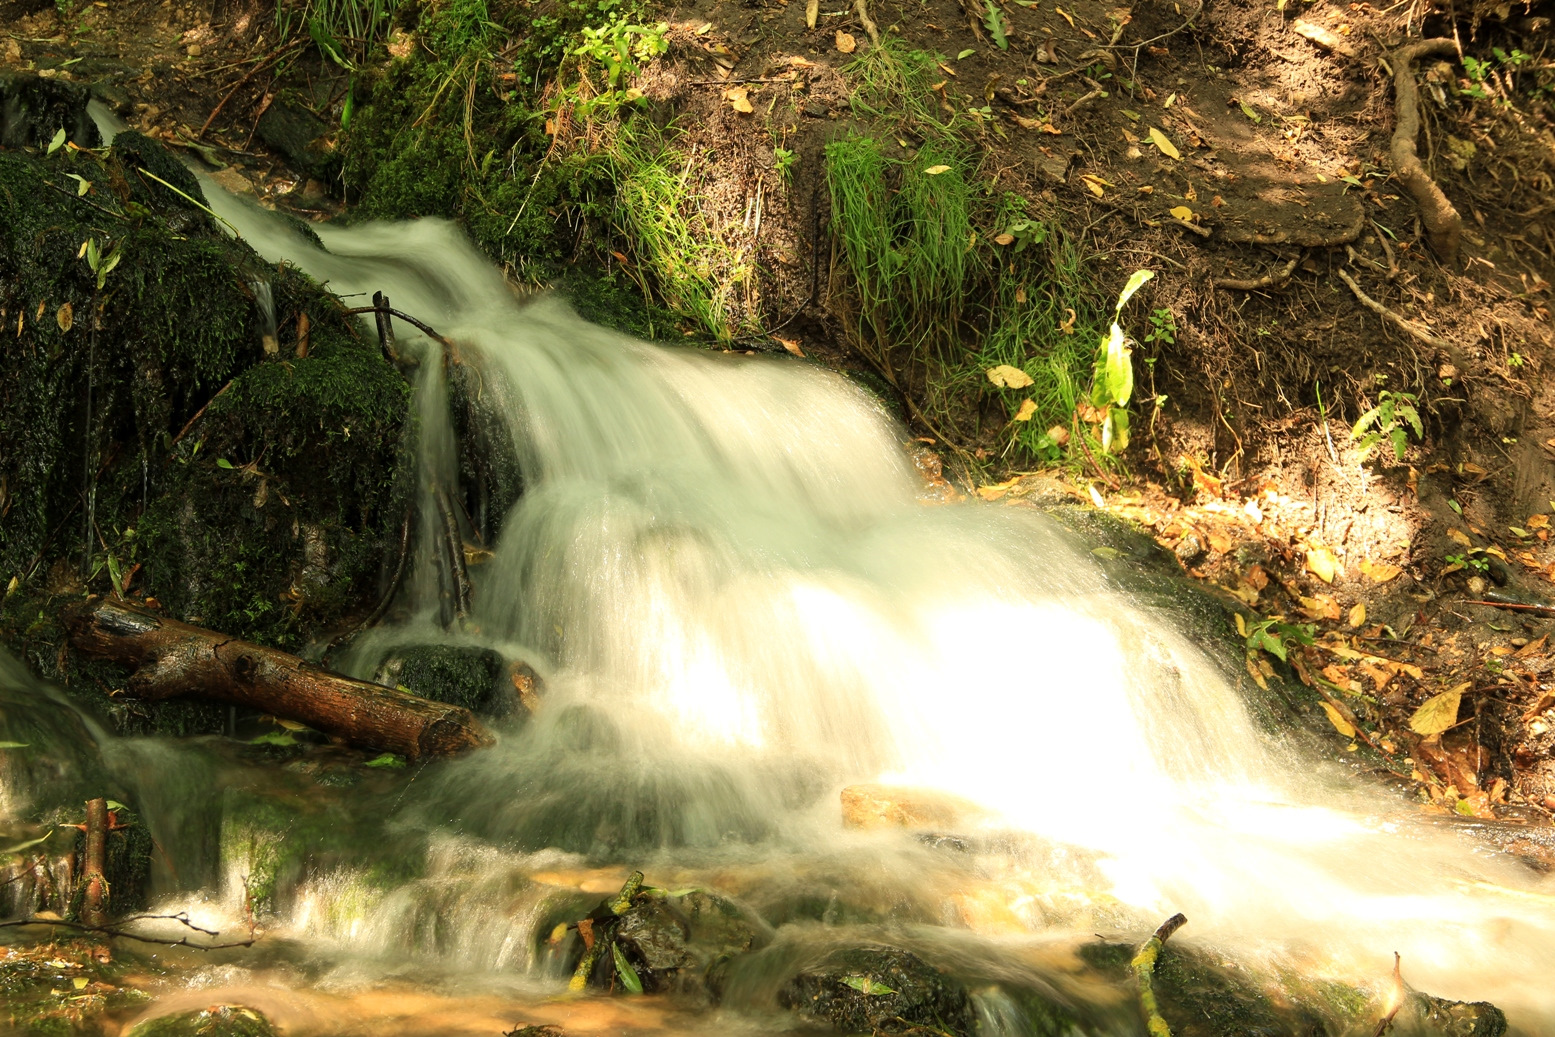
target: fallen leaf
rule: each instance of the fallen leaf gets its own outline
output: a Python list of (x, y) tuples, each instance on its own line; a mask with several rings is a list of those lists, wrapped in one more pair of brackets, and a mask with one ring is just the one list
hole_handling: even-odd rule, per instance
[(1072, 28), (1075, 24), (1074, 19), (1070, 14), (1060, 7), (1055, 6), (1054, 10), (1068, 22)]
[(1376, 582), (1381, 583), (1389, 582), (1403, 572), (1402, 567), (1385, 562), (1375, 562), (1368, 559), (1362, 561), (1359, 566), (1361, 572), (1367, 575)]
[(1027, 387), (1033, 384), (1033, 379), (1024, 371), (1009, 365), (998, 365), (987, 370), (986, 374), (990, 382), (999, 387), (1015, 389)]
[(1344, 737), (1353, 739), (1356, 734), (1356, 730), (1333, 705), (1323, 700), (1320, 704), (1334, 728)]
[(1074, 327), (1077, 320), (1076, 310), (1066, 307), (1065, 311), (1069, 316), (1065, 319), (1060, 321), (1058, 329), (1062, 334), (1071, 335), (1075, 333)]
[(998, 500), (1002, 497), (1019, 482), (1019, 477), (1014, 477), (1002, 483), (982, 486), (977, 488), (975, 492), (984, 499), (990, 501)]
[(1337, 603), (1332, 597), (1325, 595), (1319, 595), (1312, 597), (1299, 596), (1299, 601), (1302, 611), (1310, 618), (1316, 620), (1337, 620), (1340, 616), (1340, 609)]
[(1047, 430), (1047, 435), (1053, 440), (1054, 444), (1060, 447), (1066, 446), (1070, 438), (1070, 433), (1068, 429), (1061, 425), (1054, 425)]
[(975, 48), (967, 48), (959, 52), (956, 60), (962, 60), (975, 54), (976, 52)]
[(1160, 129), (1152, 127), (1148, 135), (1150, 140), (1162, 153), (1175, 160), (1180, 160), (1181, 155), (1178, 149)]
[(1019, 287), (1016, 292), (1015, 297), (1016, 304), (1024, 305), (1027, 301), (1027, 296), (1024, 287)]
[(1359, 602), (1349, 611), (1348, 618), (1348, 623), (1351, 628), (1359, 628), (1365, 623), (1366, 617), (1366, 607), (1364, 602)]
[(62, 332), (69, 332), (73, 325), (73, 308), (71, 302), (66, 302), (56, 311), (56, 320), (59, 327)]
[(725, 98), (729, 100), (732, 108), (736, 111), (749, 114), (753, 112), (753, 107), (748, 96), (748, 87), (738, 86), (726, 91)]
[(805, 355), (800, 347), (800, 341), (796, 339), (793, 340), (775, 336), (774, 337), (784, 348), (788, 352), (796, 356), (803, 358)]
[(1187, 206), (1176, 206), (1169, 210), (1170, 215), (1180, 220), (1188, 221), (1192, 220), (1194, 214), (1192, 209)]
[(807, 28), (813, 29), (817, 23), (818, 13), (818, 0), (807, 0), (806, 13), (806, 20)]
[(935, 176), (948, 171), (951, 167), (945, 164), (940, 164), (928, 167), (924, 171), (926, 175)]
[(842, 53), (847, 54), (854, 53), (857, 47), (857, 42), (854, 36), (842, 30), (837, 30), (835, 38), (835, 45), (837, 50)]
[(1323, 547), (1309, 549), (1306, 554), (1306, 569), (1326, 583), (1332, 583), (1334, 579), (1341, 571), (1338, 561), (1330, 549)]
[(1473, 547), (1472, 539), (1464, 532), (1455, 528), (1448, 529), (1448, 535), (1450, 539), (1464, 547)]
[(1471, 685), (1464, 683), (1455, 688), (1435, 695), (1425, 701), (1415, 712), (1410, 719), (1409, 726), (1412, 731), (1423, 736), (1437, 735), (1449, 729), (1455, 724), (1461, 700), (1461, 693)]
[(1017, 421), (1026, 422), (1030, 421), (1036, 409), (1036, 405), (1034, 401), (1028, 398), (1022, 402), (1013, 420)]
[(1007, 232), (996, 235), (993, 239), (995, 243), (1001, 246), (1006, 246), (1012, 244), (1015, 239), (1014, 235)]

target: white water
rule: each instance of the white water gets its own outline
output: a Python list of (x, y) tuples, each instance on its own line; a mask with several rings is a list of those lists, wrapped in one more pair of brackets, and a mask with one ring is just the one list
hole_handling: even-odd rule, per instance
[[(477, 569), (473, 617), (461, 637), (529, 660), (548, 680), (540, 716), (490, 749), (429, 774), (406, 800), (400, 825), (434, 833), (431, 878), (353, 913), (350, 873), (317, 879), (299, 900), (294, 925), (372, 954), (406, 950), (406, 935), (429, 909), (440, 915), (442, 960), (505, 969), (534, 967), (524, 946), (542, 905), (497, 907), (503, 875), (580, 862), (548, 846), (621, 863), (693, 861), (704, 867), (847, 870), (856, 894), (923, 883), (926, 855), (898, 840), (842, 831), (835, 798), (842, 785), (875, 779), (941, 788), (990, 807), (989, 830), (1014, 827), (1094, 856), (1102, 887), (1142, 929), (1178, 910), (1191, 922), (1176, 939), (1272, 956), (1299, 969), (1383, 987), (1398, 950), (1411, 985), (1441, 996), (1499, 1002), (1526, 1033), (1555, 1025), (1542, 991), (1555, 964), (1555, 887), (1438, 832), (1411, 826), (1397, 806), (1273, 742), (1252, 722), (1234, 680), (1203, 651), (1108, 587), (1089, 555), (1038, 514), (1008, 507), (921, 505), (898, 425), (846, 379), (800, 363), (650, 346), (581, 322), (554, 298), (523, 303), (451, 225), (437, 221), (317, 230), (329, 251), (315, 249), (281, 221), (206, 184), (210, 202), (267, 260), (291, 262), (343, 295), (379, 291), (454, 341), (504, 415), (527, 489), (504, 523), (493, 561)], [(442, 365), (430, 352), (421, 369), (424, 481), (448, 485), (453, 447), (439, 396)], [(1044, 925), (1029, 890), (1081, 878), (1018, 860), (990, 879), (1009, 880), (1009, 910), (1035, 933)], [(425, 637), (439, 610), (425, 547), (406, 638)]]

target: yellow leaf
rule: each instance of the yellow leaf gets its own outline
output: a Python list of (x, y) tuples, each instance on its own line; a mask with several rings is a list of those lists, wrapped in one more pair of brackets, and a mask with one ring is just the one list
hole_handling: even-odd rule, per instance
[(754, 109), (748, 97), (748, 89), (742, 86), (732, 88), (725, 93), (725, 97), (729, 100), (732, 108), (739, 112), (750, 114)]
[(994, 501), (1002, 497), (1019, 483), (1019, 477), (1014, 477), (1002, 483), (982, 486), (976, 489), (976, 493), (985, 500)]
[(1017, 421), (1026, 422), (1030, 420), (1036, 409), (1036, 405), (1034, 401), (1028, 398), (1022, 402), (1013, 420)]
[(56, 311), (56, 320), (59, 327), (63, 332), (69, 332), (73, 324), (73, 308), (71, 302), (66, 302)]
[(857, 40), (850, 34), (841, 30), (837, 30), (835, 38), (835, 44), (838, 51), (845, 54), (851, 54), (857, 49)]
[(1087, 177), (1082, 176), (1082, 182), (1088, 190), (1097, 197), (1103, 197), (1105, 192), (1102, 185), (1097, 180)]
[(1243, 616), (1239, 612), (1234, 614), (1235, 623), (1239, 636), (1247, 637), (1247, 627)]
[(1169, 210), (1170, 215), (1181, 220), (1191, 220), (1194, 214), (1192, 209), (1187, 206), (1176, 206)]
[(1529, 529), (1543, 529), (1549, 527), (1549, 516), (1545, 514), (1536, 514), (1529, 517), (1526, 524)]
[(1453, 528), (1448, 530), (1448, 534), (1449, 538), (1465, 547), (1473, 547), (1471, 538), (1461, 530)]
[(1440, 734), (1455, 724), (1460, 704), (1462, 691), (1471, 685), (1464, 683), (1455, 688), (1431, 697), (1416, 710), (1409, 722), (1409, 726), (1415, 733), (1425, 736)]
[(1324, 700), (1320, 704), (1334, 728), (1344, 737), (1353, 739), (1357, 733), (1355, 729), (1332, 704)]
[(924, 171), (926, 175), (935, 176), (947, 172), (951, 167), (948, 165), (940, 164), (926, 168)]
[(1360, 602), (1351, 609), (1348, 616), (1349, 627), (1358, 628), (1364, 624), (1366, 619), (1366, 607), (1364, 602)]
[(1393, 579), (1402, 573), (1402, 567), (1384, 562), (1374, 562), (1368, 559), (1361, 562), (1359, 567), (1361, 572), (1369, 576), (1378, 583), (1384, 583)]
[(996, 235), (993, 239), (995, 243), (1001, 246), (1007, 246), (1013, 243), (1015, 239), (1013, 234), (1007, 232)]
[(1018, 389), (1033, 385), (1033, 379), (1023, 371), (1010, 365), (998, 365), (986, 371), (987, 377), (994, 385), (1004, 388)]
[(1326, 583), (1332, 583), (1335, 577), (1341, 572), (1338, 561), (1331, 550), (1323, 547), (1309, 549), (1306, 554), (1306, 569)]
[(803, 358), (805, 355), (802, 350), (798, 339), (787, 339), (777, 336), (773, 336), (783, 347), (786, 351), (796, 356)]
[(1070, 13), (1061, 8), (1055, 6), (1054, 10), (1068, 22), (1071, 27), (1074, 27), (1074, 20)]
[(1160, 129), (1152, 127), (1149, 132), (1149, 138), (1162, 153), (1173, 159), (1180, 159), (1181, 155), (1178, 149)]
[(818, 0), (807, 0), (806, 13), (806, 20), (807, 28), (813, 29), (816, 24), (818, 16)]

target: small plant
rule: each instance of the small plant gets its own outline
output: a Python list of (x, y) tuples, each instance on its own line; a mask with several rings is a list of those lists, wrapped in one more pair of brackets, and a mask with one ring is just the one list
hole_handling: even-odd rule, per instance
[(1377, 404), (1362, 415), (1352, 428), (1351, 440), (1358, 441), (1361, 459), (1365, 460), (1380, 443), (1386, 441), (1391, 445), (1397, 461), (1402, 461), (1407, 447), (1411, 429), (1416, 439), (1423, 439), (1423, 426), (1416, 407), (1417, 397), (1411, 393), (1383, 390), (1378, 393)]
[(1310, 624), (1293, 624), (1284, 622), (1280, 617), (1266, 618), (1250, 624), (1238, 613), (1235, 618), (1239, 634), (1244, 637), (1246, 651), (1250, 659), (1256, 658), (1257, 652), (1267, 652), (1282, 662), (1286, 662), (1290, 643), (1306, 646), (1314, 644), (1316, 627)]
[(107, 278), (120, 262), (122, 256), (119, 246), (115, 245), (105, 256), (96, 238), (92, 237), (87, 239), (82, 248), (81, 254), (96, 277), (96, 290), (102, 291)]
[(1143, 341), (1148, 343), (1153, 342), (1161, 342), (1168, 345), (1175, 345), (1175, 335), (1177, 328), (1174, 316), (1170, 310), (1165, 308), (1158, 308), (1153, 310), (1149, 318), (1151, 328), (1145, 335)]
[(1469, 570), (1483, 575), (1490, 571), (1491, 566), (1482, 548), (1474, 548), (1460, 554), (1450, 554), (1445, 556), (1444, 561), (1448, 564), (1442, 571), (1442, 575), (1464, 570)]
[(1131, 277), (1118, 297), (1109, 333), (1100, 343), (1095, 361), (1090, 404), (1096, 410), (1101, 428), (1101, 445), (1104, 452), (1116, 452), (1127, 448), (1129, 427), (1127, 405), (1133, 393), (1134, 383), (1131, 343), (1118, 322), (1123, 308), (1135, 293), (1155, 275), (1151, 270), (1138, 270)]
[(1508, 364), (1512, 369), (1521, 368), (1526, 363), (1526, 359), (1519, 352), (1513, 351), (1508, 358)]
[(778, 146), (774, 148), (774, 168), (780, 178), (787, 182), (791, 180), (792, 168), (797, 160), (797, 155), (793, 150)]
[(983, 22), (996, 46), (1001, 50), (1008, 50), (1007, 26), (1002, 10), (991, 0), (986, 0), (986, 11)]
[(1014, 245), (1014, 252), (1019, 253), (1025, 250), (1030, 245), (1043, 243), (1047, 240), (1048, 230), (1047, 225), (1037, 220), (1023, 218), (1012, 222), (1005, 231), (1009, 236)]

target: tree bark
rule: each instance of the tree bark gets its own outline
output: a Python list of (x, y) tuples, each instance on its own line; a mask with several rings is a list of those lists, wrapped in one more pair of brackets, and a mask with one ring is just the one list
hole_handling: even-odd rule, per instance
[(397, 690), (331, 672), (284, 652), (159, 616), (117, 599), (93, 599), (66, 612), (64, 619), (73, 644), (83, 652), (135, 667), (127, 689), (138, 697), (156, 700), (187, 695), (198, 695), (253, 708), (296, 721), (357, 746), (388, 751), (410, 758), (452, 754), (492, 744), (491, 735), (467, 709), (415, 697)]

